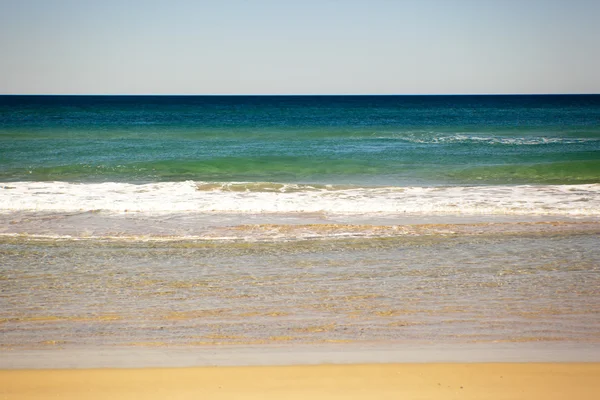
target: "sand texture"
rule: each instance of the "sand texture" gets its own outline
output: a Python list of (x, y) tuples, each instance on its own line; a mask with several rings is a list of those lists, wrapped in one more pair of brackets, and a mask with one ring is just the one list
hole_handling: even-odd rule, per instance
[(479, 399), (576, 399), (580, 400), (600, 398), (600, 363), (472, 363), (468, 364), (378, 364), (257, 367), (209, 367), (185, 368), (42, 370), (0, 370), (0, 399), (32, 399), (49, 398), (72, 399), (247, 399)]

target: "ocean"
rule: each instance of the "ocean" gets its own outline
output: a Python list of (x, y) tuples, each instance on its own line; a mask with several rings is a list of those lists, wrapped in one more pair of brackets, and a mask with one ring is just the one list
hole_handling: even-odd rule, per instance
[(377, 345), (537, 343), (598, 345), (600, 334), (600, 95), (468, 95), (460, 96), (0, 96), (0, 352), (122, 348), (314, 345)]

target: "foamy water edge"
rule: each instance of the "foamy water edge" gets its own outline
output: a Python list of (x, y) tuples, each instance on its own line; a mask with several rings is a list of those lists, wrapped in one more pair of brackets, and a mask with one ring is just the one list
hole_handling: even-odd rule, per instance
[(316, 213), (357, 214), (401, 214), (405, 213), (419, 215), (514, 215), (533, 216), (540, 215), (563, 216), (600, 216), (600, 184), (564, 185), (474, 186), (412, 187), (370, 187), (298, 185), (267, 183), (221, 182), (202, 182), (187, 181), (143, 184), (117, 183), (17, 182), (0, 185), (0, 212), (26, 211), (41, 212), (64, 212), (87, 211), (155, 213), (197, 212), (202, 213)]

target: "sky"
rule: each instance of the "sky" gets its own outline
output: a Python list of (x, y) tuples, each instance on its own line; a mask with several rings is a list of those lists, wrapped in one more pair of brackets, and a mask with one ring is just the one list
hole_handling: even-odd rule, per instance
[(531, 93), (600, 93), (600, 0), (212, 0), (0, 0), (0, 94), (460, 94)]

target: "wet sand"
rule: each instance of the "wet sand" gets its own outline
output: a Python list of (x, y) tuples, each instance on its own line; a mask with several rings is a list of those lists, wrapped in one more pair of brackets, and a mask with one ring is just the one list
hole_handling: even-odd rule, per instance
[(3, 399), (29, 399), (48, 398), (75, 399), (166, 399), (195, 399), (199, 398), (222, 399), (242, 398), (247, 399), (399, 399), (560, 399), (571, 398), (580, 400), (596, 399), (600, 390), (600, 363), (472, 363), (438, 364), (365, 364), (347, 365), (207, 367), (188, 368), (22, 370), (0, 370), (0, 394)]

